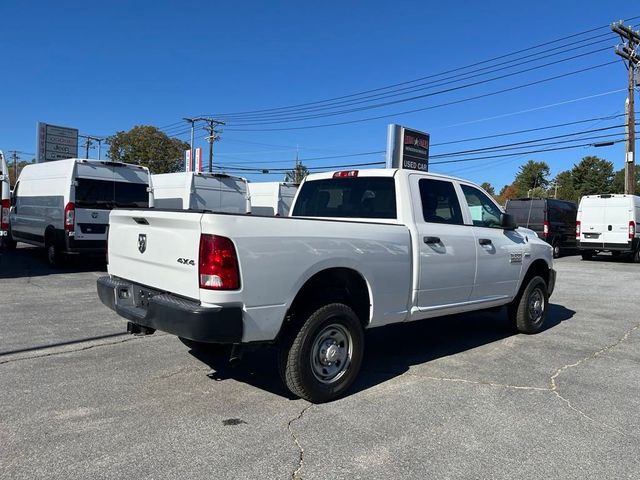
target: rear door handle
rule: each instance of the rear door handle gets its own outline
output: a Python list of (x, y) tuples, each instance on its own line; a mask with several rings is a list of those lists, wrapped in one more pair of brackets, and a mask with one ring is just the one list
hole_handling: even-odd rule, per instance
[(491, 239), (488, 239), (482, 238), (480, 239), (479, 240), (479, 244), (484, 246), (487, 245), (491, 245), (492, 243)]
[(437, 244), (441, 243), (441, 241), (439, 237), (431, 236), (425, 236), (423, 239), (423, 240), (425, 244)]

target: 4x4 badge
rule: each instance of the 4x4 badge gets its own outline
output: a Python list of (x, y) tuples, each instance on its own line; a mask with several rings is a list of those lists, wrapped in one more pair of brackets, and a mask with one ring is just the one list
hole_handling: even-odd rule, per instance
[(138, 249), (140, 253), (144, 253), (146, 251), (147, 243), (147, 238), (146, 234), (139, 234), (138, 237)]

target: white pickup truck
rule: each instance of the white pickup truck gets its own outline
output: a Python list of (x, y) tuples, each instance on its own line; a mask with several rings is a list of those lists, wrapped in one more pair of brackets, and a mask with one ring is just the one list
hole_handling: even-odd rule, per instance
[(129, 320), (128, 331), (144, 335), (159, 330), (177, 335), (194, 350), (221, 344), (269, 343), (278, 346), (280, 369), (284, 381), (293, 394), (315, 402), (326, 402), (344, 393), (358, 374), (363, 357), (365, 328), (508, 305), (512, 323), (518, 332), (535, 333), (542, 328), (555, 282), (551, 247), (530, 230), (520, 229), (481, 188), (461, 179), (394, 168), (312, 174), (301, 184), (289, 217), (265, 217), (197, 211), (182, 212), (153, 209), (111, 211), (109, 232), (108, 275), (97, 280), (100, 301)]

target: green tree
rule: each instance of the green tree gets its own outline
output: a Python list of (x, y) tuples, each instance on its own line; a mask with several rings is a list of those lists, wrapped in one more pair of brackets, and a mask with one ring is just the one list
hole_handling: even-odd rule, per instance
[(301, 183), (304, 179), (309, 173), (309, 169), (297, 160), (294, 169), (286, 172), (285, 177), (285, 182), (289, 182), (297, 184)]
[(484, 182), (479, 186), (492, 196), (494, 197), (496, 196), (494, 187), (488, 182)]
[(572, 172), (569, 170), (558, 173), (550, 186), (549, 195), (559, 199), (575, 201), (579, 201), (580, 197), (576, 191), (573, 182)]
[(587, 156), (582, 159), (580, 163), (574, 166), (571, 171), (572, 183), (578, 198), (587, 195), (612, 193), (614, 173), (613, 172), (613, 164), (609, 161), (600, 158), (595, 156)]
[(539, 187), (546, 189), (549, 183), (550, 168), (546, 162), (537, 162), (533, 160), (529, 160), (528, 162), (521, 166), (515, 178), (514, 183), (517, 189), (519, 196), (526, 197), (530, 195), (530, 191)]
[(126, 132), (121, 131), (112, 136), (108, 137), (109, 150), (108, 155), (111, 160), (142, 165), (148, 167), (152, 173), (170, 173), (182, 170), (184, 159), (184, 151), (189, 149), (189, 144), (180, 140), (171, 138), (154, 126), (139, 125)]
[[(620, 171), (615, 172), (614, 177), (612, 183), (612, 193), (624, 193), (625, 189), (625, 172), (623, 167)], [(635, 193), (636, 195), (640, 194), (640, 169), (636, 169), (636, 178)]]

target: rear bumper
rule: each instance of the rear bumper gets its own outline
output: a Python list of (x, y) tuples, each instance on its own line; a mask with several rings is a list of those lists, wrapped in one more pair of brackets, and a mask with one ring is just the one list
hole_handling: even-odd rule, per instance
[[(115, 311), (121, 316), (136, 324), (173, 334), (177, 336), (196, 341), (214, 343), (241, 343), (243, 334), (242, 307), (223, 307), (219, 308), (203, 307), (197, 302), (177, 297), (167, 293), (155, 292), (143, 286), (114, 277), (105, 276), (97, 279), (97, 287), (98, 295), (103, 304)], [(145, 307), (136, 306), (139, 302), (140, 291), (145, 293), (148, 303)]]
[(635, 252), (639, 248), (640, 244), (640, 239), (636, 238), (631, 241), (624, 243), (613, 243), (591, 242), (586, 242), (582, 241), (578, 242), (578, 247), (580, 251), (592, 251), (596, 250), (603, 251), (612, 251), (631, 252)]

